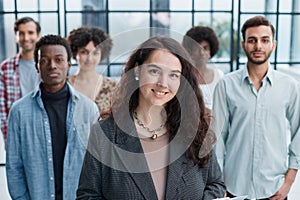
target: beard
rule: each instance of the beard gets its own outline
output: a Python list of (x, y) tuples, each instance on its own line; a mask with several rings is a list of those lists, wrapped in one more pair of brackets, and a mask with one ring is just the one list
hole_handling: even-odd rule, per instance
[(260, 65), (268, 61), (271, 55), (272, 51), (268, 52), (266, 55), (265, 59), (261, 60), (255, 60), (251, 57), (251, 53), (250, 53), (247, 51), (245, 51), (245, 53), (248, 59), (248, 62), (250, 62), (257, 65)]

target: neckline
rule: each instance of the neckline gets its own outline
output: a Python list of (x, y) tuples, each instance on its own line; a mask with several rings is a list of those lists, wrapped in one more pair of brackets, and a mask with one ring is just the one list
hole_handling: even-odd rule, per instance
[[(104, 77), (102, 75), (98, 74), (97, 82), (93, 92), (93, 94), (91, 99), (94, 101), (96, 100), (97, 95), (101, 89), (103, 84)], [(79, 75), (73, 75), (73, 85), (76, 90), (76, 80), (78, 76)]]

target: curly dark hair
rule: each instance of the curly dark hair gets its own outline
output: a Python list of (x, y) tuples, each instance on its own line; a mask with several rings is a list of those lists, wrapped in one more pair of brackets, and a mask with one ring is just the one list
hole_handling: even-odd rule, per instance
[(18, 31), (19, 27), (19, 25), (28, 23), (29, 22), (34, 22), (36, 26), (36, 31), (39, 35), (41, 31), (41, 29), (40, 24), (32, 18), (30, 17), (22, 17), (24, 18), (17, 19), (14, 24), (14, 32), (16, 33)]
[[(187, 31), (183, 39), (182, 45), (186, 48), (187, 51), (191, 54), (196, 43), (197, 45), (199, 42), (206, 41), (209, 43), (210, 47), (210, 56), (212, 57), (218, 52), (219, 48), (219, 43), (218, 38), (216, 34), (212, 28), (204, 26), (197, 26), (193, 27)], [(196, 41), (197, 43), (194, 42)]]
[(275, 32), (275, 28), (274, 27), (268, 19), (262, 16), (257, 16), (250, 18), (247, 20), (246, 21), (243, 25), (241, 31), (243, 39), (244, 41), (245, 39), (245, 33), (248, 28), (260, 26), (260, 25), (269, 26), (271, 28), (273, 39), (274, 39)]
[(49, 34), (44, 36), (36, 43), (34, 52), (34, 56), (35, 66), (37, 70), (39, 68), (37, 67), (38, 61), (38, 52), (42, 46), (47, 45), (61, 45), (65, 47), (67, 54), (67, 61), (70, 62), (71, 58), (71, 50), (69, 45), (65, 39), (59, 35), (55, 35)]
[[(182, 66), (182, 71), (179, 88), (176, 96), (166, 104), (165, 108), (167, 115), (166, 127), (170, 135), (171, 139), (181, 135), (181, 139), (180, 143), (184, 143), (187, 138), (191, 138), (192, 143), (187, 145), (186, 154), (193, 162), (201, 167), (206, 167), (211, 156), (212, 145), (215, 141), (215, 135), (207, 136), (209, 127), (206, 117), (204, 101), (201, 93), (198, 87), (197, 76), (200, 76), (198, 70), (193, 66), (189, 55), (179, 42), (173, 39), (165, 36), (157, 36), (147, 40), (138, 47), (131, 55), (125, 66), (125, 70), (121, 78), (119, 86), (113, 98), (112, 108), (116, 111), (110, 114), (117, 113), (120, 123), (117, 119), (115, 124), (120, 124), (123, 118), (128, 116), (128, 112), (132, 115), (138, 106), (139, 102), (139, 81), (135, 79), (134, 67), (141, 66), (149, 57), (154, 50), (165, 50), (176, 56), (179, 60)], [(210, 143), (208, 152), (203, 156), (199, 156), (200, 149), (204, 150), (202, 144), (206, 143)]]
[(101, 50), (101, 60), (103, 60), (108, 57), (111, 51), (113, 45), (112, 40), (109, 35), (102, 30), (102, 29), (95, 27), (89, 27), (85, 26), (77, 29), (72, 30), (67, 38), (68, 43), (70, 44), (73, 57), (75, 59), (78, 52), (78, 49), (81, 48), (85, 47), (91, 40), (95, 46), (99, 46)]

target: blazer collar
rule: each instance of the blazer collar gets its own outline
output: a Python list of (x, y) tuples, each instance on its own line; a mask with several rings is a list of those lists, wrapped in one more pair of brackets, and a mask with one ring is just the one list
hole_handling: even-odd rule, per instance
[(182, 180), (186, 173), (188, 173), (191, 165), (194, 165), (192, 161), (188, 159), (187, 159), (186, 155), (185, 146), (183, 140), (181, 140), (177, 138), (172, 138), (174, 139), (170, 142), (172, 143), (169, 147), (169, 159), (170, 164), (168, 165), (167, 174), (167, 178), (165, 199), (176, 199), (176, 198), (181, 195), (178, 194), (179, 190), (179, 184)]
[[(129, 156), (129, 159), (122, 159), (122, 163), (124, 167), (130, 173), (128, 173), (135, 183), (137, 187), (143, 195), (145, 199), (158, 199), (156, 193), (155, 187), (148, 167), (146, 159), (144, 155), (143, 149), (139, 139), (137, 133), (134, 123), (131, 117), (126, 123), (126, 133), (119, 128), (117, 128), (117, 132), (115, 140), (117, 146), (128, 152)], [(132, 156), (135, 152), (136, 156), (135, 162)]]

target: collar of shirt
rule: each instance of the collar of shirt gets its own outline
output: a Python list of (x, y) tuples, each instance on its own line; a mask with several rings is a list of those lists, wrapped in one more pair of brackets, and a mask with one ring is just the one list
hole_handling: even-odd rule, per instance
[[(274, 74), (273, 72), (274, 70), (270, 64), (269, 62), (268, 66), (268, 70), (267, 73), (264, 78), (263, 81), (266, 80), (270, 83), (271, 87), (273, 84)], [(252, 83), (249, 77), (249, 73), (246, 65), (245, 63), (243, 70), (244, 71), (240, 74), (242, 75), (241, 78), (241, 85), (243, 84), (246, 79), (248, 83), (248, 84)]]
[[(67, 82), (66, 82), (69, 89), (70, 95), (73, 100), (78, 99), (79, 97), (77, 92), (75, 92), (75, 89)], [(41, 83), (38, 85), (37, 86), (32, 94), (32, 96), (33, 98), (39, 96), (41, 96), (41, 90), (40, 88), (42, 83)]]

